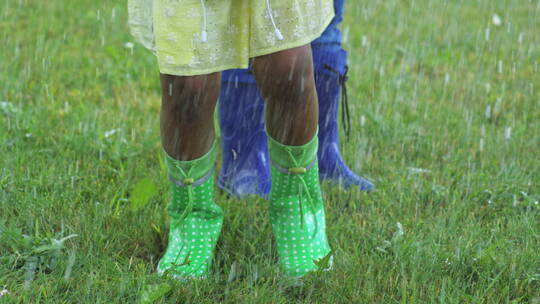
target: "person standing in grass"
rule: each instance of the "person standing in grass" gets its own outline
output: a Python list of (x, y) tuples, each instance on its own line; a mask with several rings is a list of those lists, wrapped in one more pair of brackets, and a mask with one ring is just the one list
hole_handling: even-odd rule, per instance
[[(219, 187), (233, 196), (242, 197), (255, 194), (266, 198), (270, 190), (270, 167), (268, 162), (267, 137), (264, 128), (264, 102), (257, 86), (252, 67), (248, 69), (231, 70), (223, 72), (219, 104), (219, 124), (221, 133), (222, 163), (218, 181)], [(318, 159), (321, 179), (336, 183), (346, 188), (355, 187), (363, 191), (371, 191), (375, 187), (370, 181), (357, 175), (348, 168), (340, 155), (338, 128), (338, 109), (340, 97), (340, 87), (342, 87), (343, 114), (348, 114), (348, 109), (345, 82), (347, 78), (347, 52), (342, 49), (342, 38), (339, 25), (343, 19), (344, 7), (344, 0), (334, 0), (335, 17), (320, 37), (311, 43), (314, 65), (315, 82), (319, 106), (319, 137)], [(349, 126), (344, 119), (344, 127)]]
[(266, 103), (265, 123), (268, 141), (272, 187), (269, 194), (269, 212), (281, 268), (289, 276), (300, 277), (324, 264), (316, 262), (330, 256), (331, 251), (327, 240), (323, 200), (320, 188), (317, 157), (318, 105), (310, 43), (320, 35), (332, 20), (335, 11), (330, 0), (129, 0), (131, 30), (134, 36), (156, 54), (161, 74), (162, 104), (161, 109), (161, 138), (171, 186), (171, 199), (168, 210), (171, 218), (167, 249), (158, 265), (158, 273), (166, 273), (181, 278), (202, 278), (209, 274), (223, 219), (223, 212), (214, 200), (215, 134), (213, 116), (220, 89), (222, 70), (247, 67), (250, 61), (257, 85)]

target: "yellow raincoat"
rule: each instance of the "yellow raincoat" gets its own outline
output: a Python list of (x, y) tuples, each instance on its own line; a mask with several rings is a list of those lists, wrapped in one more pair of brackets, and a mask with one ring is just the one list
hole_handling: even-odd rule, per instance
[(148, 49), (156, 54), (161, 73), (182, 76), (206, 74), (236, 68), (247, 68), (250, 58), (304, 45), (318, 38), (333, 18), (334, 13), (333, 0), (128, 0), (129, 24), (131, 32), (136, 39)]

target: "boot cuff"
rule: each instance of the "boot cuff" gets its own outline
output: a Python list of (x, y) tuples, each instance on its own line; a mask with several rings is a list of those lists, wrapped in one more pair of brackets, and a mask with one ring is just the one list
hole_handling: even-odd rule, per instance
[(316, 157), (318, 146), (318, 128), (317, 131), (312, 139), (306, 144), (298, 146), (290, 146), (282, 144), (269, 136), (268, 137), (268, 146), (270, 158), (272, 161), (285, 168), (304, 167), (304, 168), (311, 164)]
[(199, 158), (193, 160), (187, 161), (180, 161), (173, 158), (166, 152), (164, 151), (167, 170), (170, 177), (176, 180), (183, 181), (186, 179), (192, 179), (195, 181), (205, 177), (210, 170), (213, 169), (215, 160), (215, 148), (216, 144), (215, 140), (210, 149), (206, 154)]

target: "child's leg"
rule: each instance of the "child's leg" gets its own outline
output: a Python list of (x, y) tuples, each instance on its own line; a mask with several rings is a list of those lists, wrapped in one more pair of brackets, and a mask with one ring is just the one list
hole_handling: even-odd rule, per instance
[(167, 250), (159, 262), (158, 273), (168, 273), (179, 278), (204, 277), (209, 273), (215, 247), (221, 228), (223, 216), (222, 211), (213, 201), (214, 182), (213, 169), (215, 156), (213, 115), (219, 90), (220, 77), (219, 73), (207, 75), (183, 77), (167, 75), (161, 75), (162, 90), (161, 129), (163, 147), (166, 153), (165, 157), (169, 178), (171, 182), (171, 200), (169, 205), (170, 225)]
[(317, 130), (318, 114), (318, 108), (313, 71), (311, 49), (309, 45), (299, 47), (255, 58), (253, 62), (253, 70), (262, 95), (267, 103), (266, 117), (265, 117), (268, 135), (286, 145), (302, 145), (311, 140)]
[(220, 86), (220, 72), (207, 75), (193, 76), (177, 76), (161, 74), (162, 99), (161, 116), (161, 138), (164, 149), (170, 155), (176, 159), (184, 161), (196, 159), (206, 153), (214, 141), (215, 134), (213, 117)]
[(289, 276), (302, 276), (308, 272), (328, 266), (331, 261), (315, 263), (331, 253), (326, 236), (324, 205), (320, 188), (317, 161), (317, 128), (318, 108), (310, 46), (304, 46), (256, 58), (253, 63), (255, 75), (263, 96), (267, 102), (266, 122), (269, 140), (268, 144), (271, 167), (272, 184), (269, 201), (270, 219), (275, 237), (281, 266)]

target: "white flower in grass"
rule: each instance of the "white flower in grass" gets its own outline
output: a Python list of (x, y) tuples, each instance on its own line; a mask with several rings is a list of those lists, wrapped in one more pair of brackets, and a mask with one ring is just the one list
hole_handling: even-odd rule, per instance
[(500, 15), (494, 14), (492, 17), (492, 23), (496, 26), (500, 26), (502, 23), (502, 21), (500, 17), (498, 16)]
[(108, 138), (113, 135), (119, 131), (121, 130), (119, 129), (113, 129), (108, 131), (105, 131), (104, 135), (106, 139), (107, 138)]
[(405, 234), (403, 228), (402, 224), (399, 222), (396, 223), (397, 229), (397, 233), (396, 231), (397, 236), (403, 236)]

